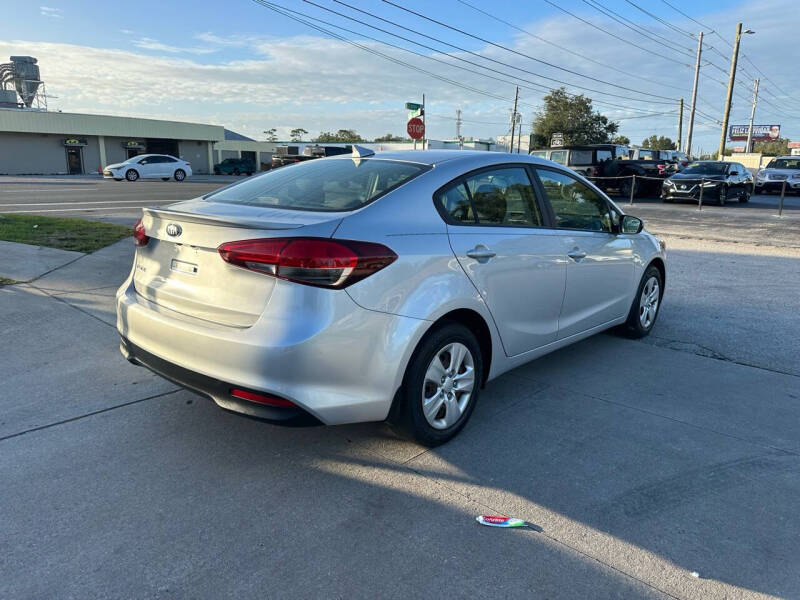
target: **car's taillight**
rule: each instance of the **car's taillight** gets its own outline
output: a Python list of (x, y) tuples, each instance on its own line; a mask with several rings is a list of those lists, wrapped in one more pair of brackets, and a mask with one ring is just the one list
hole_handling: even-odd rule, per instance
[(134, 245), (138, 247), (141, 246), (146, 246), (150, 239), (147, 235), (143, 224), (141, 219), (139, 219), (134, 226), (133, 231), (133, 237)]
[(664, 174), (666, 169), (666, 165), (664, 164), (658, 164), (657, 167), (659, 171), (659, 174)]
[(333, 240), (325, 238), (268, 238), (224, 243), (217, 248), (221, 256), (228, 263), (268, 275), (295, 282), (314, 286), (338, 289), (346, 287), (371, 275), (387, 266), (397, 259), (397, 255), (387, 247), (376, 243), (346, 240)]

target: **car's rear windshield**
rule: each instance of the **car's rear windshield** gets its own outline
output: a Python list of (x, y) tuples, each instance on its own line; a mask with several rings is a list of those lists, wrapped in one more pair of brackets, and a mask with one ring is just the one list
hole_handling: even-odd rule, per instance
[(360, 208), (429, 169), (427, 165), (393, 160), (337, 158), (333, 159), (318, 159), (278, 168), (205, 196), (209, 201), (307, 211), (329, 212), (350, 211)]
[(691, 163), (681, 172), (684, 174), (702, 174), (725, 175), (727, 163), (712, 162), (710, 163)]
[(774, 159), (768, 163), (767, 168), (784, 169), (800, 169), (800, 158), (795, 159)]

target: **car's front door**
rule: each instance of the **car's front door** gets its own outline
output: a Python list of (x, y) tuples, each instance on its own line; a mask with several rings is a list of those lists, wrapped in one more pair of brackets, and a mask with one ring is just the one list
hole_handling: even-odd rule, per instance
[(634, 264), (633, 259), (633, 242), (630, 235), (617, 235), (612, 231), (613, 209), (603, 196), (587, 185), (565, 172), (538, 166), (536, 170), (542, 194), (547, 200), (555, 228), (556, 236), (560, 240), (567, 263), (566, 285), (563, 303), (559, 318), (558, 339), (562, 339), (605, 324), (627, 314), (633, 295)]
[(545, 227), (542, 205), (536, 198), (527, 166), (513, 164), (482, 169), (457, 180), (436, 193), (437, 206), (446, 221), (451, 246), (459, 263), (487, 305), (497, 326), (506, 355), (513, 356), (555, 342), (566, 277), (566, 261), (559, 237)]
[(149, 156), (138, 160), (138, 166), (139, 176), (142, 178), (152, 178), (157, 176), (156, 172), (159, 165), (155, 162), (157, 157), (153, 156)]

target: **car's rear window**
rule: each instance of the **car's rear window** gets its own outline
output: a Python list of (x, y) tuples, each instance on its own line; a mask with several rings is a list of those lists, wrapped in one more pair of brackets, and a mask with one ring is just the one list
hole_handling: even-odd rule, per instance
[(327, 212), (352, 211), (365, 205), (427, 170), (429, 166), (415, 163), (380, 159), (344, 159), (318, 159), (278, 168), (205, 196), (209, 201), (307, 211)]

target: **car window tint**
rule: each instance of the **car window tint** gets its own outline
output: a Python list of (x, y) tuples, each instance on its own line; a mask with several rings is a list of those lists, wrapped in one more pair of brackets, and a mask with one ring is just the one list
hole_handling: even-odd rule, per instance
[(573, 165), (592, 165), (592, 150), (572, 150), (570, 158), (570, 163)]
[(466, 188), (463, 183), (460, 182), (437, 193), (435, 200), (439, 205), (450, 217), (453, 221), (467, 223), (475, 223), (474, 213), (472, 207)]
[(552, 151), (550, 155), (550, 160), (559, 164), (566, 165), (566, 161), (567, 151)]
[(466, 184), (470, 192), (478, 223), (483, 224), (515, 226), (541, 226), (542, 222), (535, 199), (532, 185), (525, 169), (516, 167), (486, 170), (465, 178)]
[(639, 159), (642, 160), (649, 160), (653, 159), (653, 154), (651, 151), (645, 150), (641, 150), (640, 148), (639, 153)]
[(576, 229), (603, 232), (611, 232), (611, 217), (608, 205), (602, 197), (586, 185), (565, 174), (549, 170), (536, 169), (547, 197), (554, 212), (556, 227), (564, 229)]
[(160, 162), (169, 163), (177, 162), (177, 160), (171, 157), (170, 157), (164, 156), (166, 157), (162, 157), (162, 161)]
[(597, 150), (597, 160), (599, 161), (608, 160), (612, 159), (612, 152), (609, 150)]
[(529, 155), (540, 158), (546, 158), (547, 154), (547, 151), (533, 151), (529, 153), (531, 154)]
[(351, 211), (363, 206), (385, 193), (429, 169), (427, 165), (415, 163), (378, 159), (342, 159), (312, 160), (282, 167), (208, 194), (204, 198), (211, 201), (257, 206), (322, 212)]

